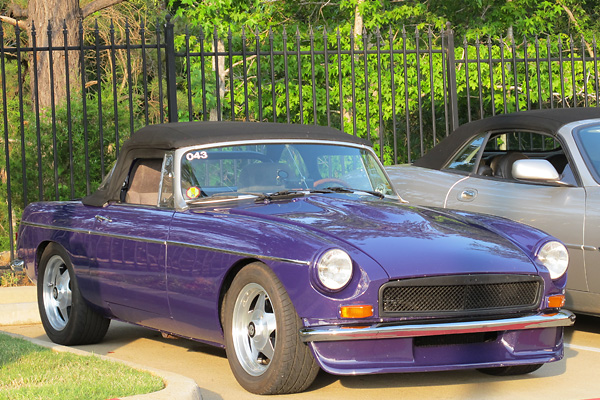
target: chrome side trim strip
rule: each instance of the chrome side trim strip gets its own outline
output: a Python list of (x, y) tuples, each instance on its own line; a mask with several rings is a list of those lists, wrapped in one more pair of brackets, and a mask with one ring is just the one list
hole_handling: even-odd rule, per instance
[(310, 342), (360, 340), (387, 339), (471, 333), (546, 328), (572, 326), (575, 321), (575, 315), (567, 310), (561, 310), (555, 314), (538, 314), (522, 317), (492, 320), (446, 323), (395, 325), (374, 325), (365, 327), (359, 324), (342, 326), (324, 326), (300, 329), (300, 337), (303, 342)]
[(262, 255), (253, 254), (230, 250), (213, 248), (204, 246), (198, 245), (182, 242), (168, 241), (167, 244), (189, 248), (211, 251), (228, 254), (267, 260), (278, 261), (296, 264), (303, 265), (310, 265), (310, 261), (306, 261), (277, 257)]
[[(78, 233), (111, 238), (130, 240), (134, 240), (138, 242), (148, 243), (155, 244), (164, 244), (168, 243), (164, 240), (154, 239), (142, 237), (134, 236), (123, 235), (113, 234), (76, 228), (71, 228), (54, 226), (42, 224), (33, 223), (29, 222), (24, 222), (21, 224), (28, 226), (39, 228)], [(109, 219), (103, 219), (106, 221)]]
[(203, 246), (190, 243), (160, 240), (134, 236), (119, 235), (74, 228), (60, 227), (34, 223), (28, 222), (22, 222), (23, 225), (39, 228), (79, 233), (97, 236), (114, 238), (118, 239), (133, 240), (139, 242), (155, 244), (171, 245), (221, 253), (244, 257), (290, 263), (300, 265), (310, 265), (310, 261), (297, 260), (280, 257), (269, 256), (230, 250)]
[(22, 220), (21, 225), (45, 229), (50, 229), (64, 231), (68, 232), (81, 233), (90, 234), (91, 232), (89, 230), (77, 228), (61, 227), (43, 224), (35, 223), (27, 221), (23, 221)]

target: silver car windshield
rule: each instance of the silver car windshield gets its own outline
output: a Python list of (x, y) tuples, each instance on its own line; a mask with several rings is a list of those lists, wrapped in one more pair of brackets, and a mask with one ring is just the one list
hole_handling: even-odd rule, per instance
[(600, 183), (600, 125), (591, 125), (578, 130), (576, 134), (577, 142), (589, 168), (596, 178)]
[(252, 195), (263, 195), (286, 191), (306, 191), (343, 188), (359, 191), (376, 192), (383, 195), (393, 195), (393, 190), (377, 159), (366, 149), (341, 145), (317, 144), (276, 144), (244, 145), (192, 150), (185, 152), (181, 159), (181, 187), (183, 198), (189, 203), (217, 197), (236, 197)]

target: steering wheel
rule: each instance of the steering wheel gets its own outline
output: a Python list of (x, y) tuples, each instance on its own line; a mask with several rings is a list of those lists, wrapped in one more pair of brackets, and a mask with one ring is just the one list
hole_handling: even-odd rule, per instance
[(318, 180), (313, 183), (313, 187), (315, 188), (324, 187), (326, 183), (327, 184), (329, 185), (326, 186), (330, 186), (329, 184), (336, 184), (342, 187), (347, 187), (348, 183), (340, 179), (334, 178), (324, 178)]

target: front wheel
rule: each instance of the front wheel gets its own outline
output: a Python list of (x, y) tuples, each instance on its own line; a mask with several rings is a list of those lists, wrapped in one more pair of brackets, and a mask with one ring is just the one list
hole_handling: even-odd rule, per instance
[(515, 366), (499, 367), (485, 368), (477, 369), (481, 372), (489, 375), (500, 376), (522, 375), (526, 374), (531, 373), (539, 369), (543, 364), (530, 364), (526, 365), (519, 365)]
[(89, 307), (81, 295), (73, 267), (67, 252), (57, 244), (50, 244), (44, 251), (40, 260), (37, 289), (39, 310), (42, 323), (48, 337), (55, 343), (66, 345), (91, 344), (99, 342), (105, 336), (110, 320), (97, 313)]
[(224, 330), (227, 356), (232, 372), (242, 387), (255, 394), (281, 394), (301, 392), (313, 382), (319, 369), (307, 345), (301, 342), (299, 335), (302, 324), (284, 287), (275, 275), (266, 265), (257, 262), (244, 267), (234, 279), (224, 299)]

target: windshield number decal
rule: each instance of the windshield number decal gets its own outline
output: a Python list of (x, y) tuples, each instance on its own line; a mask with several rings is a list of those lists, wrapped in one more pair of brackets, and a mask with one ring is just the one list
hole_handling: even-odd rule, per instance
[(207, 159), (208, 157), (208, 155), (206, 151), (197, 151), (195, 152), (191, 152), (186, 154), (186, 159), (189, 161), (191, 161), (195, 159)]

